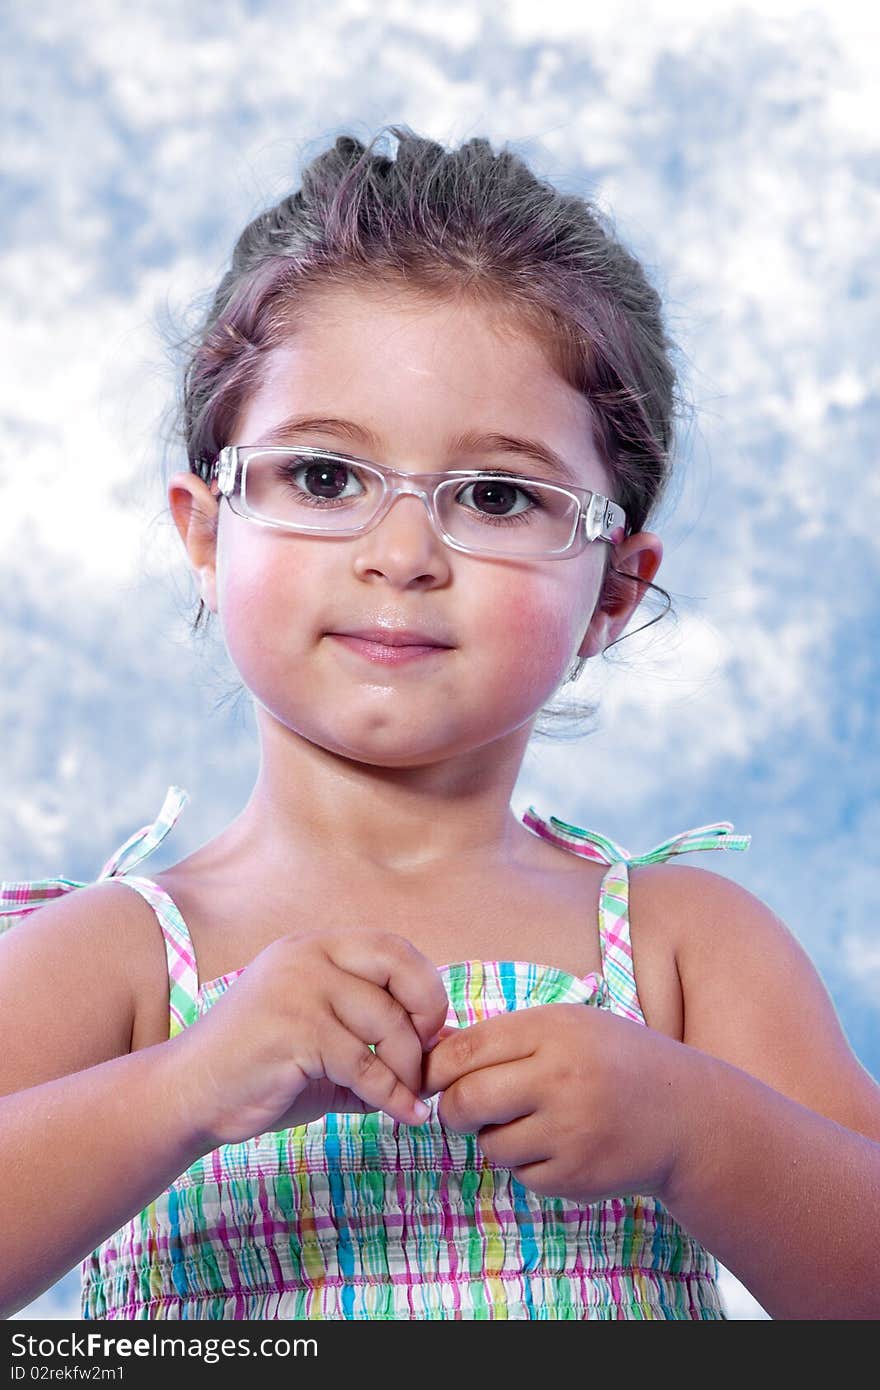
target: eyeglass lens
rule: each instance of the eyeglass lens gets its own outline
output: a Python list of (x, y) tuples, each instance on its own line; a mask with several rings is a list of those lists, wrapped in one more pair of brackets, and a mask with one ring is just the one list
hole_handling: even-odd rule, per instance
[[(384, 497), (384, 479), (378, 471), (337, 458), (320, 458), (294, 453), (250, 455), (244, 463), (241, 490), (247, 511), (257, 518), (308, 530), (332, 533), (366, 528), (375, 517)], [(522, 555), (546, 554), (567, 549), (579, 519), (579, 506), (575, 498), (550, 486), (484, 474), (474, 480), (444, 479), (437, 491), (435, 505), (444, 531), (462, 546)]]

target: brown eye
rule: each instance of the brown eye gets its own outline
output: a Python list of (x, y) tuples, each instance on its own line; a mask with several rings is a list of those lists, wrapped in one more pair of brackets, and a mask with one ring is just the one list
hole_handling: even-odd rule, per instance
[(335, 496), (339, 494), (335, 490), (344, 490), (347, 475), (349, 470), (343, 465), (336, 463), (312, 463), (299, 470), (303, 475), (303, 484), (306, 490), (313, 495), (328, 496)]
[(493, 480), (477, 482), (473, 486), (473, 496), (475, 503), (481, 510), (485, 509), (492, 512), (504, 514), (515, 505), (515, 497), (519, 489), (512, 484)]
[(542, 502), (536, 490), (516, 484), (509, 480), (489, 477), (477, 478), (459, 491), (456, 500), (477, 516), (518, 519), (530, 511), (541, 510)]

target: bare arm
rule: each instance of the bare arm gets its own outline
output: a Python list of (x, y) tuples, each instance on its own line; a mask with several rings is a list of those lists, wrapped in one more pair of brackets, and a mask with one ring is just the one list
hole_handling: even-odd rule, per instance
[(211, 1145), (193, 1131), (193, 1110), (177, 1100), (174, 1075), (178, 1039), (129, 1055), (136, 995), (147, 980), (168, 993), (156, 924), (137, 896), (124, 886), (110, 882), (76, 891), (21, 920), (0, 938), (0, 1311), (6, 1317), (31, 1301), (140, 1210)]
[(659, 1195), (676, 1220), (742, 1281), (772, 1317), (783, 1319), (874, 1319), (880, 1315), (880, 1144), (792, 1101), (738, 1069), (691, 1049), (683, 1049), (682, 1097), (688, 1104), (683, 1144), (670, 1189)]
[(677, 955), (684, 1005), (684, 1047), (681, 1054), (681, 1154), (664, 1201), (673, 1215), (747, 1286), (772, 1316), (779, 1318), (872, 1318), (880, 1313), (880, 1088), (852, 1053), (824, 984), (798, 941), (766, 905), (733, 882), (700, 868), (663, 865), (632, 877), (643, 911), (658, 911), (679, 924)]
[(176, 1082), (175, 1040), (0, 1098), (0, 1156), (2, 1224), (0, 1239), (0, 1316), (7, 1317), (29, 1303), (150, 1202), (212, 1145), (179, 1103)]

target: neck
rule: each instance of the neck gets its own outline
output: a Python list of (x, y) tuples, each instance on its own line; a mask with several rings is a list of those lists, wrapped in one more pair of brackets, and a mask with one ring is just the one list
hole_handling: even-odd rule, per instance
[(419, 766), (389, 768), (341, 757), (291, 731), (260, 706), (255, 704), (261, 746), (260, 769), (251, 797), (235, 824), (237, 847), (270, 865), (288, 863), (293, 855), (314, 868), (323, 864), (365, 873), (390, 874), (415, 882), (439, 870), (514, 865), (534, 846), (535, 837), (520, 822), (509, 805), (532, 726), (528, 724), (491, 744)]

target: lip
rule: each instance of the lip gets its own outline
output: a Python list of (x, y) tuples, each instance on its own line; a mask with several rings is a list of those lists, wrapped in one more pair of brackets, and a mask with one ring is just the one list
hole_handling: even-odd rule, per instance
[(352, 638), (386, 647), (420, 647), (449, 648), (451, 644), (432, 634), (423, 631), (400, 628), (367, 628), (335, 631), (327, 635)]
[[(336, 643), (371, 662), (394, 666), (413, 663), (421, 660), (438, 658), (451, 649), (447, 646), (434, 643), (419, 643), (398, 641), (391, 643), (387, 641), (387, 634), (379, 641), (353, 634), (341, 633), (327, 633)], [(397, 633), (398, 638), (403, 634)]]

